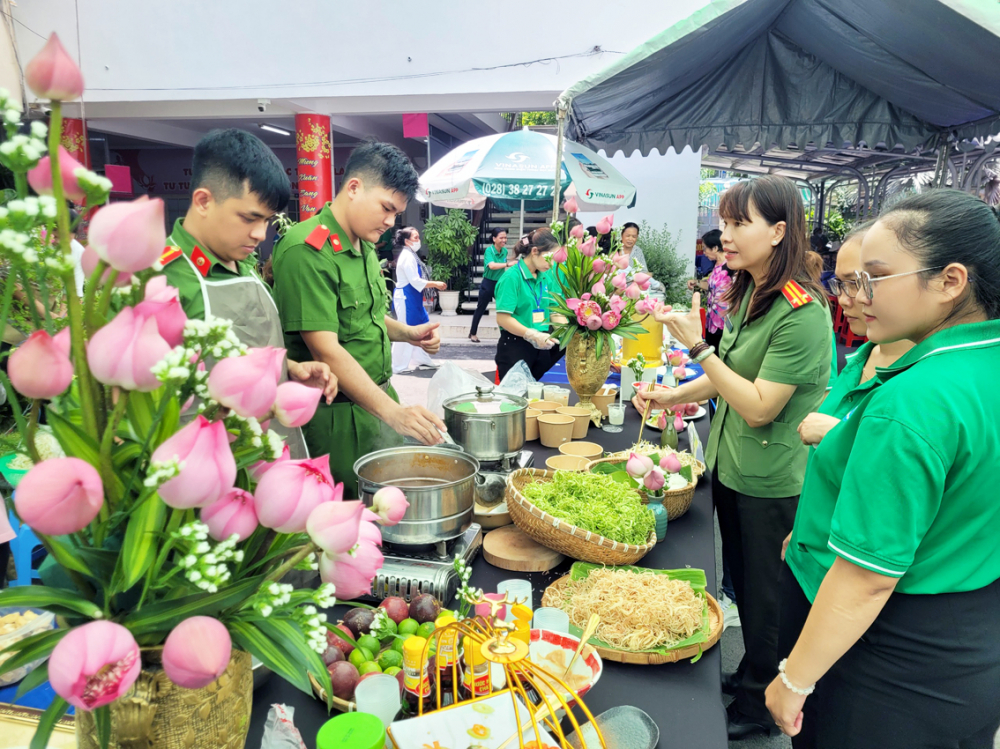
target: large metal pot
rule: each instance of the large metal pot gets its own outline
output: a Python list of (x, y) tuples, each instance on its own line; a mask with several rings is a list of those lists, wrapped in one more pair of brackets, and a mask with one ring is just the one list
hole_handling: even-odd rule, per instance
[(394, 526), (382, 526), (382, 539), (391, 543), (414, 545), (432, 544), (460, 536), (472, 522), (476, 480), (479, 464), (475, 457), (456, 449), (420, 446), (401, 446), (373, 452), (359, 459), (353, 466), (358, 479), (360, 499), (370, 507), (375, 493), (384, 486), (396, 486), (402, 490), (410, 503), (402, 521)]
[(492, 387), (476, 387), (476, 393), (463, 394), (444, 402), (444, 421), (451, 436), (464, 450), (482, 461), (496, 461), (519, 453), (525, 443), (525, 422), (528, 403), (526, 399), (505, 393), (495, 393)]

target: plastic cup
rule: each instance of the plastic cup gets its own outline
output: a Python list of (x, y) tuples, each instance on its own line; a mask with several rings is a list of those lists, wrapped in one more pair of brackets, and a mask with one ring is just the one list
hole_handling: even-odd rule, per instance
[(543, 399), (555, 402), (559, 402), (557, 397), (562, 389), (559, 385), (545, 385), (543, 388)]
[(624, 418), (625, 406), (620, 404), (613, 404), (608, 406), (608, 411), (609, 421), (611, 425), (619, 426), (623, 424)]
[(527, 398), (530, 400), (539, 400), (543, 398), (543, 389), (544, 387), (542, 383), (535, 382), (527, 384)]
[(536, 629), (543, 629), (565, 634), (569, 634), (569, 618), (567, 614), (560, 609), (552, 607), (541, 607), (534, 612), (532, 627)]
[(374, 715), (381, 721), (383, 728), (387, 728), (395, 718), (400, 708), (400, 690), (399, 683), (395, 676), (384, 674), (375, 674), (365, 679), (358, 684), (355, 693), (356, 712)]
[[(523, 605), (530, 609), (533, 609), (532, 598), (532, 586), (529, 581), (520, 579), (509, 579), (499, 583), (497, 587), (497, 594), (502, 597), (505, 593), (510, 600), (524, 601)], [(513, 621), (513, 615), (509, 607), (507, 610), (505, 621)]]

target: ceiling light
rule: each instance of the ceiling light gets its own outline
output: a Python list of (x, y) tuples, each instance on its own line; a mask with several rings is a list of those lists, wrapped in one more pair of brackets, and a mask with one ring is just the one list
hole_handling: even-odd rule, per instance
[(286, 129), (276, 126), (269, 124), (263, 123), (259, 123), (260, 129), (270, 132), (285, 136), (291, 136), (292, 132)]

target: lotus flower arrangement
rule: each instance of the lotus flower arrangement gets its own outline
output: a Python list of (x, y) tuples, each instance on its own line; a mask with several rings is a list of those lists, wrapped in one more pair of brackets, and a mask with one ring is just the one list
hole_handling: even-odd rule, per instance
[[(291, 461), (282, 439), (260, 422), (271, 417), (290, 427), (304, 424), (314, 413), (321, 393), (297, 384), (279, 384), (285, 352), (280, 349), (246, 349), (235, 336), (227, 319), (187, 320), (174, 291), (156, 274), (165, 239), (163, 203), (149, 198), (108, 206), (95, 215), (90, 229), (89, 274), (82, 300), (76, 293), (70, 247), (73, 231), (65, 198), (85, 198), (87, 212), (107, 201), (110, 183), (71, 160), (59, 146), (62, 101), (82, 94), (82, 76), (54, 36), (25, 71), (29, 87), (52, 100), (50, 129), (33, 122), (30, 135), (20, 135), (20, 112), (0, 90), (7, 139), (0, 147), (0, 161), (14, 172), (19, 196), (0, 209), (0, 259), (9, 269), (0, 299), (0, 319), (9, 319), (15, 289), (43, 294), (45, 314), (35, 314), (27, 341), (9, 358), (9, 377), (0, 372), (20, 434), (19, 448), (34, 464), (17, 487), (14, 511), (34, 531), (66, 581), (0, 590), (0, 607), (39, 607), (59, 615), (66, 625), (22, 640), (6, 649), (0, 675), (43, 657), (49, 660), (26, 678), (25, 689), (49, 680), (58, 696), (41, 720), (32, 746), (45, 746), (53, 726), (70, 705), (88, 714), (106, 746), (113, 731), (111, 706), (137, 681), (146, 649), (162, 647), (163, 673), (180, 687), (198, 690), (226, 671), (232, 650), (249, 651), (276, 673), (311, 695), (310, 675), (331, 695), (329, 675), (322, 659), (330, 625), (320, 610), (367, 591), (382, 560), (378, 524), (398, 523), (407, 506), (401, 492), (386, 492), (373, 512), (343, 498), (343, 485), (333, 481), (326, 456)], [(65, 455), (41, 460), (35, 441), (41, 410)], [(294, 590), (280, 581), (292, 568), (320, 569), (323, 582), (317, 590)], [(65, 300), (65, 321), (48, 313), (55, 298)], [(28, 180), (44, 197), (27, 198)]]

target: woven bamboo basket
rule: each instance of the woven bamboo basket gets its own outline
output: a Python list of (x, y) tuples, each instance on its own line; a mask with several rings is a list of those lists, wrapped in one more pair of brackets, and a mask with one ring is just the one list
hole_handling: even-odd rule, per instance
[[(592, 645), (602, 659), (625, 663), (641, 665), (656, 665), (674, 662), (696, 657), (699, 653), (709, 649), (717, 643), (722, 635), (724, 617), (719, 602), (706, 592), (710, 626), (710, 634), (706, 642), (663, 653), (629, 651)], [(556, 580), (546, 589), (542, 599), (542, 606), (561, 609), (566, 596), (566, 589), (571, 577), (567, 575)]]
[[(671, 491), (665, 491), (663, 503), (668, 512), (668, 521), (673, 521), (684, 515), (689, 509), (693, 499), (698, 480), (705, 470), (705, 465), (693, 456), (687, 453), (675, 453), (683, 465), (691, 465), (694, 479), (687, 487)], [(587, 464), (584, 470), (589, 471), (599, 463), (620, 462), (628, 459), (628, 452), (621, 452), (613, 455), (595, 460)], [(636, 490), (644, 504), (648, 504), (648, 498), (644, 489), (637, 486)]]
[(576, 560), (608, 565), (627, 565), (634, 564), (645, 556), (656, 544), (656, 531), (651, 532), (647, 543), (639, 546), (613, 541), (593, 532), (582, 529), (552, 516), (538, 508), (522, 494), (523, 487), (533, 482), (551, 480), (555, 472), (529, 468), (516, 470), (507, 479), (506, 502), (511, 519), (524, 533), (537, 542)]

